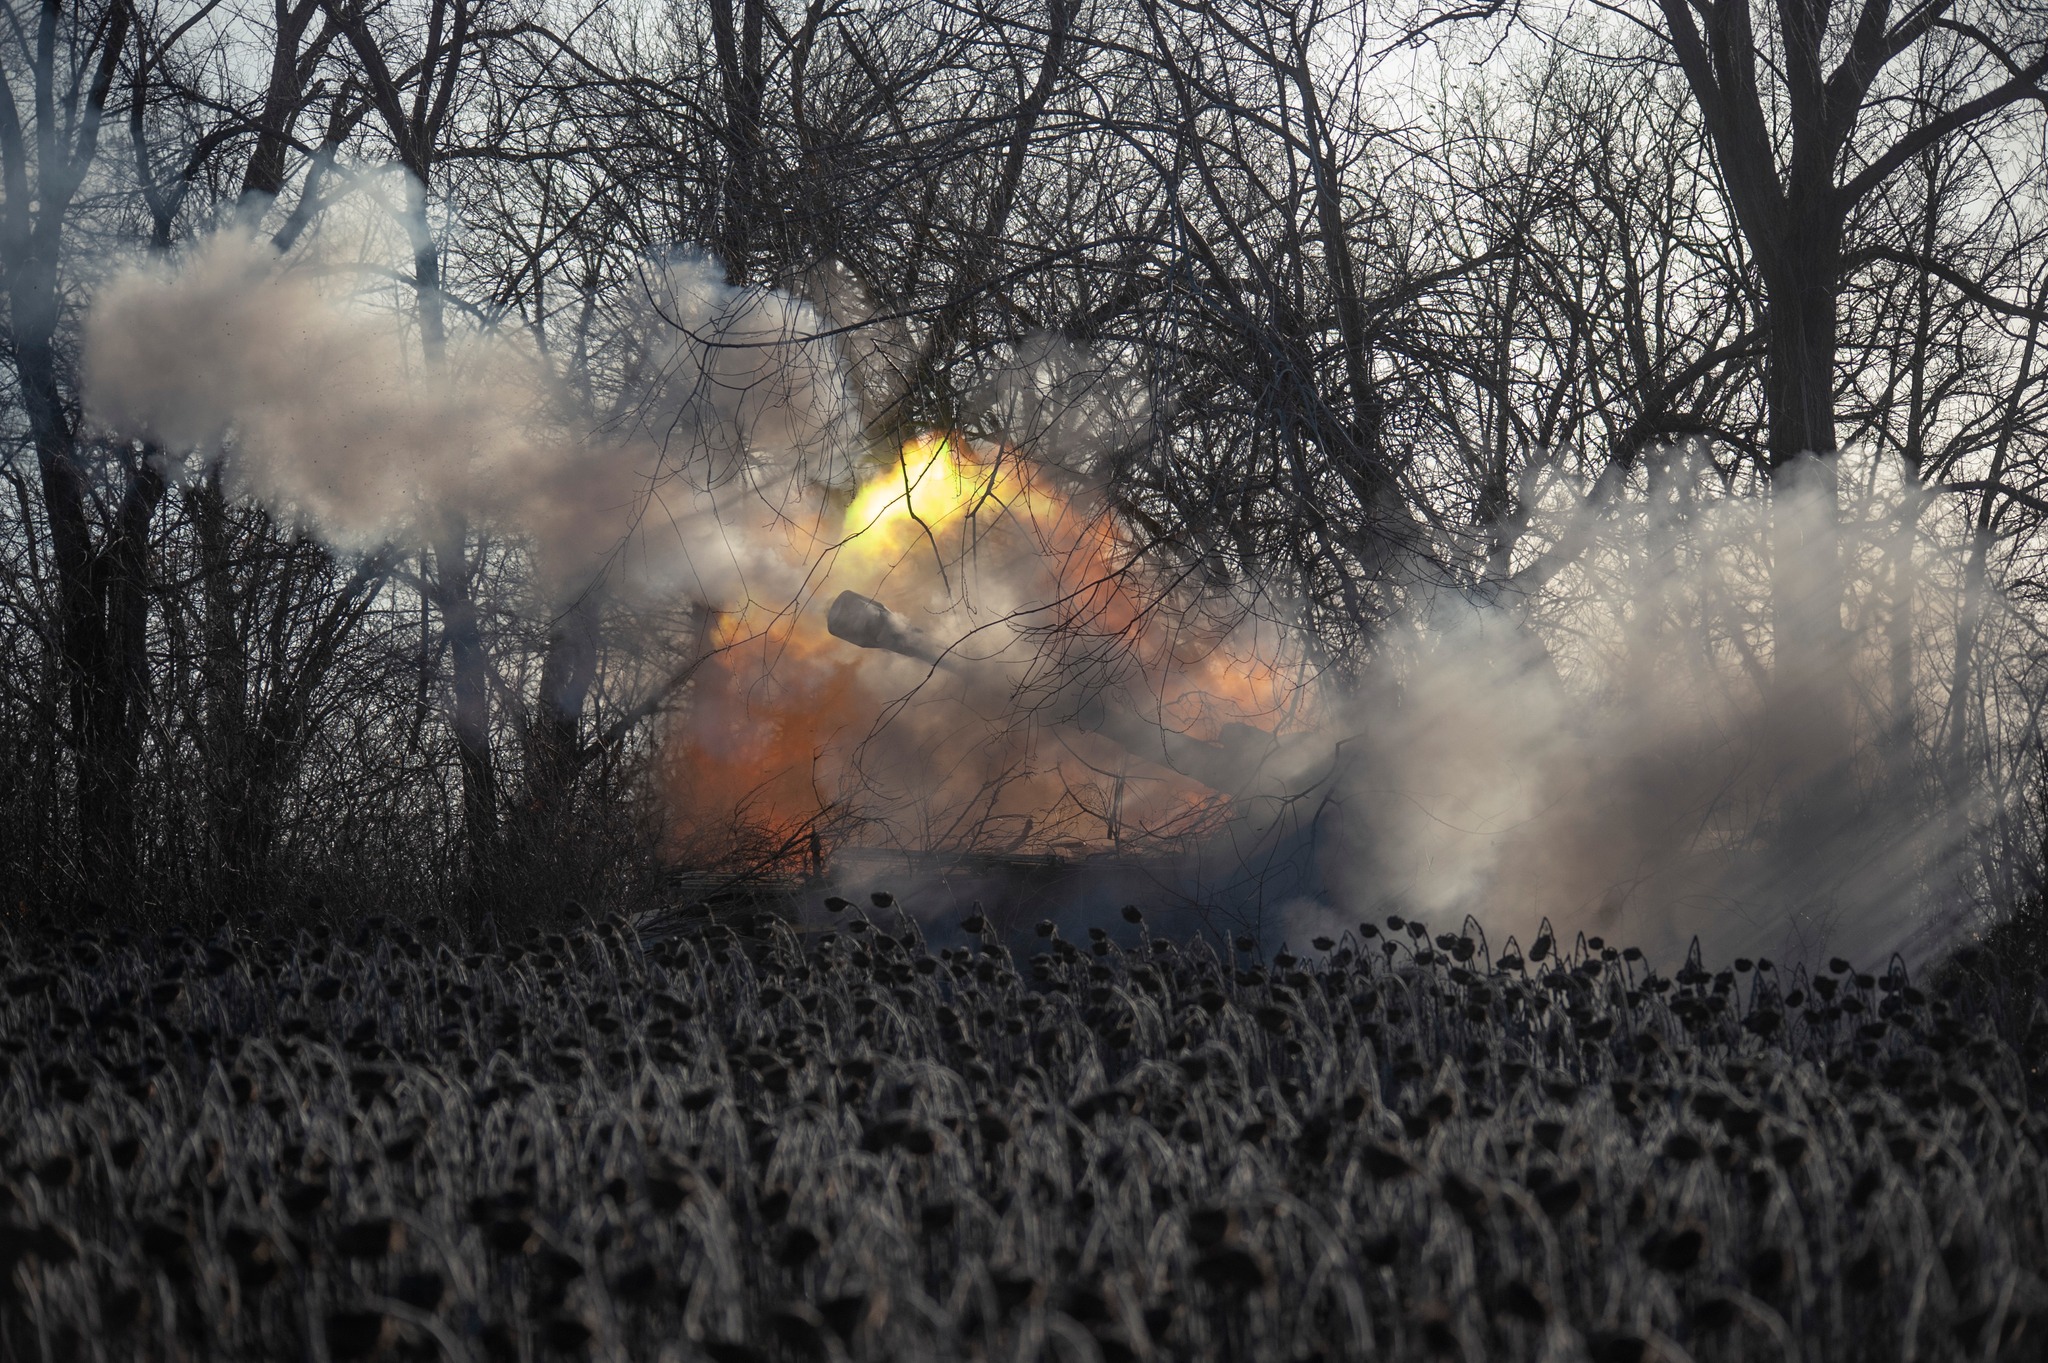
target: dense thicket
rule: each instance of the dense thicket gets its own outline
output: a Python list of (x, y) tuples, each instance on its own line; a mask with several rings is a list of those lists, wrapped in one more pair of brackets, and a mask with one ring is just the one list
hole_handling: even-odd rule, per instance
[(275, 937), (258, 924), (163, 937), (44, 932), (8, 936), (0, 1004), (0, 1349), (18, 1359), (777, 1359), (1592, 1359), (2016, 1360), (2037, 1357), (2048, 1316), (2047, 1003), (2039, 972), (1973, 953), (1933, 979), (1833, 962), (1811, 976), (1760, 960), (1656, 974), (1633, 951), (1589, 939), (1499, 944), (1389, 918), (1297, 957), (1140, 938), (1001, 942), (982, 920), (934, 954), (911, 917), (862, 911), (798, 932), (783, 918), (633, 926), (582, 922), (479, 953), (386, 921)]
[[(223, 0), (187, 5), (17, 0), (0, 45), (0, 289), (8, 363), (0, 407), (0, 817), (9, 905), (254, 903), (310, 892), (472, 912), (507, 895), (624, 897), (666, 831), (648, 779), (659, 730), (708, 634), (704, 610), (537, 609), (518, 526), (465, 525), (426, 549), (338, 555), (281, 509), (236, 497), (209, 450), (159, 450), (97, 431), (82, 406), (78, 324), (111, 271), (238, 222), (290, 253), (320, 240), (408, 330), (412, 369), (431, 374), (453, 337), (516, 330), (540, 350), (591, 431), (627, 421), (646, 384), (634, 321), (652, 265), (681, 247), (708, 252), (729, 281), (798, 294), (840, 327), (869, 445), (939, 425), (999, 435), (1107, 499), (1144, 566), (1292, 629), (1323, 684), (1340, 689), (1398, 646), (1419, 600), (1530, 598), (1569, 641), (1587, 543), (1557, 524), (1690, 521), (1670, 470), (1699, 460), (1712, 497), (1764, 494), (1798, 478), (1800, 452), (1869, 451), (1885, 518), (1826, 525), (1841, 578), (1815, 595), (1684, 605), (1704, 646), (1912, 759), (1874, 776), (1923, 809), (1968, 808), (1975, 894), (2009, 904), (2029, 890), (2038, 842), (2039, 597), (2048, 307), (2040, 127), (2044, 18), (2035, 6), (1941, 0), (1906, 8), (1709, 0), (1472, 15), (1287, 2), (900, 0), (854, 8), (738, 0), (579, 9), (542, 0)], [(1883, 655), (1875, 673), (1837, 665), (1844, 628)], [(1845, 761), (1824, 744), (1794, 787), (1842, 778)], [(1781, 817), (1802, 838), (1830, 832), (1794, 791)], [(1918, 551), (1936, 542), (1959, 555), (1953, 573), (1922, 575)]]

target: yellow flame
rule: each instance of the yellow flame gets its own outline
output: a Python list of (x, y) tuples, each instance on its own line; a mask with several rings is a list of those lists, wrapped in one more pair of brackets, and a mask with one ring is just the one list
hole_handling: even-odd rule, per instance
[(921, 542), (936, 541), (969, 520), (986, 523), (1006, 516), (1040, 525), (1063, 514), (1062, 500), (1036, 484), (1023, 460), (992, 451), (985, 455), (959, 436), (933, 431), (907, 442), (896, 460), (862, 485), (849, 504), (844, 519), (845, 554), (851, 554), (857, 565), (888, 569)]
[[(975, 550), (966, 538), (1001, 531), (1021, 571), (1028, 564), (1084, 612), (1100, 606), (1094, 625), (1114, 631), (1138, 605), (1122, 598), (1118, 536), (1107, 517), (1089, 515), (1068, 502), (1031, 461), (1000, 444), (978, 444), (953, 432), (931, 431), (905, 442), (897, 456), (860, 485), (844, 513), (841, 545), (832, 575), (839, 583), (869, 592), (914, 555), (936, 555), (944, 563)], [(1150, 640), (1155, 647), (1141, 649), (1146, 665), (1178, 680), (1162, 685), (1176, 721), (1205, 736), (1221, 721), (1275, 722), (1300, 680), (1255, 639), (1231, 641), (1197, 630), (1192, 637)]]

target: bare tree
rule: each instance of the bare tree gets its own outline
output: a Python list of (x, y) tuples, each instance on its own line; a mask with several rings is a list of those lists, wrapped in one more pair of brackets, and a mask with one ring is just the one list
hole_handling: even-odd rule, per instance
[(52, 625), (68, 698), (59, 733), (75, 758), (76, 876), (91, 893), (120, 896), (135, 865), (135, 774), (146, 716), (146, 559), (150, 523), (166, 489), (161, 473), (137, 448), (95, 449), (83, 431), (64, 353), (63, 316), (74, 264), (69, 251), (79, 193), (99, 157), (101, 132), (133, 29), (126, 3), (70, 8), (45, 0), (28, 26), (11, 25), (0, 73), (0, 296), (5, 298), (8, 348), (36, 456), (37, 490), (48, 533), (58, 606)]
[[(1846, 767), (1858, 719), (1891, 726), (1889, 783), (1938, 795), (1982, 767), (2024, 784), (2024, 698), (2041, 694), (2029, 598), (2044, 544), (2042, 206), (2024, 176), (2045, 73), (2040, 14), (1960, 0), (1888, 6), (1615, 0), (1598, 20), (1519, 12), (1545, 42), (1483, 50), (1485, 79), (1460, 79), (1466, 30), (1349, 4), (1133, 0), (896, 0), (855, 10), (828, 0), (708, 0), (650, 9), (527, 0), (200, 0), (175, 10), (40, 3), (0, 39), (0, 268), (10, 366), (0, 713), (8, 717), (5, 799), (39, 831), (22, 875), (105, 898), (139, 890), (259, 901), (289, 873), (334, 882), (411, 862), (479, 910), (504, 890), (555, 895), (643, 831), (658, 791), (659, 724), (688, 699), (716, 626), (706, 602), (636, 603), (541, 582), (520, 527), (451, 522), (422, 553), (337, 556), (292, 511), (246, 500), (209, 450), (164, 451), (103, 439), (83, 424), (73, 325), (110, 262), (148, 254), (167, 265), (216, 226), (265, 233), (286, 254), (324, 230), (334, 203), (403, 180), (386, 274), (426, 385), (467, 335), (520, 330), (559, 381), (562, 425), (600, 441), (631, 423), (648, 389), (647, 283), (677, 251), (702, 251), (732, 285), (802, 295), (828, 320), (861, 410), (863, 457), (936, 427), (988, 438), (1112, 520), (1116, 586), (1143, 619), (1098, 629), (1081, 603), (1017, 623), (1048, 675), (1133, 676), (1144, 630), (1173, 619), (1204, 640), (1251, 617), (1285, 629), (1337, 690), (1402, 649), (1397, 622), (1435, 599), (1495, 607), (1567, 591), (1599, 529), (1679, 497), (1687, 458), (1705, 458), (1728, 490), (1774, 483), (1789, 509), (1842, 444), (1881, 450), (1899, 516), (1881, 535), (1825, 524), (1832, 587), (1775, 603), (1775, 659), (1747, 626), (1729, 635), (1756, 683), (1833, 713), (1835, 734), (1786, 767), (1787, 786), (1819, 790)], [(1007, 846), (1018, 766), (914, 836)], [(1882, 613), (1883, 684), (1851, 691), (1843, 608)], [(1113, 773), (1035, 813), (1033, 826), (1115, 824)], [(1780, 811), (1800, 838), (1853, 810), (1792, 796)], [(1964, 537), (1968, 567), (1927, 572), (1927, 548)], [(102, 155), (105, 120), (126, 121), (129, 155)], [(1575, 531), (1553, 537), (1543, 509), (1569, 497)], [(754, 845), (808, 857), (808, 827)]]
[[(1970, 6), (1935, 0), (1895, 13), (1883, 0), (1841, 10), (1823, 0), (1779, 5), (1773, 27), (1759, 36), (1748, 0), (1661, 0), (1650, 25), (1684, 74), (1712, 144), (1727, 198), (1760, 275), (1765, 302), (1767, 469), (1780, 488), (1812, 483), (1824, 500), (1833, 498), (1830, 467), (1803, 457), (1837, 451), (1841, 292), (1874, 229), (1869, 206), (1887, 184), (1925, 153), (1955, 139), (1975, 136), (2041, 98), (2048, 73), (2048, 16), (2027, 5)], [(1824, 730), (1789, 779), (1800, 792), (1788, 808), (1795, 838), (1826, 837), (1844, 815), (1822, 791), (1839, 787), (1846, 755), (1846, 679), (1842, 670), (1841, 585), (1796, 583), (1781, 575), (1786, 588), (1775, 604), (1776, 665), (1790, 704), (1803, 697)], [(1815, 524), (1786, 517), (1778, 554), (1788, 562), (1803, 555), (1798, 539), (1817, 533)]]

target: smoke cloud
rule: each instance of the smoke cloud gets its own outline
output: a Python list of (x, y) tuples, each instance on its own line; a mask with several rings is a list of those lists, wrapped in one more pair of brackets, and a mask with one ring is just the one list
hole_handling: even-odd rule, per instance
[[(1839, 500), (1825, 477), (1784, 480), (1770, 495), (1730, 493), (1707, 461), (1678, 449), (1660, 455), (1649, 486), (1594, 507), (1562, 491), (1539, 513), (1524, 573), (1492, 594), (1434, 592), (1342, 712), (1343, 758), (1322, 793), (1324, 901), (1295, 906), (1288, 929), (1299, 935), (1391, 911), (1423, 916), (1440, 932), (1472, 915), (1496, 946), (1510, 932), (1529, 945), (1540, 921), (1678, 959), (1696, 935), (1710, 957), (1749, 953), (1810, 960), (1827, 951), (1916, 954), (1954, 929), (1971, 907), (1967, 838), (1991, 810), (1975, 750), (1947, 750), (1941, 740), (1959, 618), (1973, 611), (1963, 535), (1921, 505), (1898, 468), (1857, 453), (1838, 456)], [(1539, 568), (1562, 550), (1569, 564), (1547, 580)]]
[(705, 260), (682, 257), (652, 276), (636, 321), (643, 375), (622, 415), (604, 422), (582, 409), (523, 332), (494, 330), (452, 339), (442, 360), (424, 365), (401, 312), (370, 307), (346, 288), (357, 275), (315, 255), (282, 259), (263, 239), (222, 230), (174, 261), (135, 264), (101, 289), (84, 328), (88, 414), (106, 429), (155, 442), (171, 456), (218, 457), (234, 489), (303, 524), (339, 550), (424, 549), (466, 525), (516, 536), (529, 545), (546, 595), (557, 601), (599, 584), (623, 597), (687, 595), (722, 608), (795, 595), (805, 555), (788, 551), (803, 522), (792, 515), (814, 488), (843, 478), (848, 406), (822, 322), (805, 304), (768, 290), (730, 288)]

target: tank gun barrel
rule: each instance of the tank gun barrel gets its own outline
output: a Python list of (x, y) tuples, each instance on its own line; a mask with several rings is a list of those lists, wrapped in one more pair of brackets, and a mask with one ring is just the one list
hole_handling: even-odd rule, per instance
[(880, 601), (849, 590), (840, 593), (828, 610), (827, 628), (835, 637), (863, 648), (880, 649), (935, 665), (948, 665), (946, 651), (937, 641)]
[[(1272, 735), (1248, 726), (1229, 726), (1227, 742), (1208, 742), (1165, 728), (1114, 697), (1100, 693), (1067, 697), (1054, 711), (1071, 716), (1065, 721), (1087, 732), (1098, 732), (1141, 758), (1168, 766), (1222, 793), (1237, 794), (1252, 778), (1277, 743)], [(827, 628), (834, 636), (863, 648), (879, 649), (966, 674), (969, 670), (945, 646), (878, 600), (845, 590), (833, 602), (827, 614)]]

